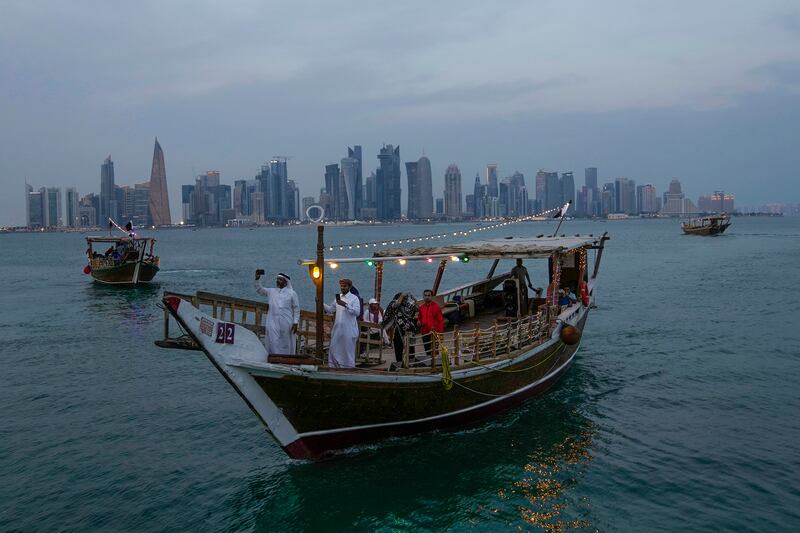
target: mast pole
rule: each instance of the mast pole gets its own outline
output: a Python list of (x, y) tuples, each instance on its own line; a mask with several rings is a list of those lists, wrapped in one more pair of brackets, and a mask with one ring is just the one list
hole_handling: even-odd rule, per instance
[(447, 259), (442, 259), (440, 262), (432, 290), (432, 294), (435, 295), (438, 293), (438, 289), (440, 285), (441, 280), (447, 264)]
[(320, 276), (319, 281), (316, 285), (316, 356), (321, 362), (323, 360), (324, 324), (324, 309), (323, 304), (324, 300), (324, 279), (325, 275), (324, 266), (324, 225), (320, 222), (317, 227), (317, 249), (316, 266), (319, 270)]

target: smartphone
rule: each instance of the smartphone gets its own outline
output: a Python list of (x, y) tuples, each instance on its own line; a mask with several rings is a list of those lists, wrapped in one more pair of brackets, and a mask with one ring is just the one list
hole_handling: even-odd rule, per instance
[(265, 270), (263, 269), (257, 269), (256, 271), (256, 275), (261, 276), (265, 275)]

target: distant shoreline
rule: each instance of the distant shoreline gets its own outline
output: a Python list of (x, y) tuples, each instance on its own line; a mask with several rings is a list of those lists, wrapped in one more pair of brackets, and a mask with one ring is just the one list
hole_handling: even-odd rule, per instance
[[(325, 223), (326, 227), (364, 227), (387, 226), (433, 226), (445, 224), (489, 224), (512, 219), (498, 219), (434, 221), (426, 222), (403, 221), (377, 222), (355, 221), (331, 222)], [(164, 226), (157, 228), (137, 228), (144, 231), (181, 230), (232, 229), (274, 229), (303, 227), (314, 226), (310, 221), (301, 223), (280, 225), (262, 224), (231, 226), (214, 225), (210, 226), (180, 225)], [(108, 228), (102, 228), (98, 226), (77, 228), (58, 227), (48, 228), (30, 228), (21, 226), (13, 227), (0, 227), (0, 234), (9, 233), (77, 233), (84, 234), (106, 232)], [(684, 216), (653, 216), (627, 215), (622, 217), (600, 218), (567, 218), (568, 220), (602, 222), (618, 222), (624, 220), (677, 220), (708, 215), (701, 213)], [(731, 216), (738, 217), (755, 217), (778, 218), (785, 217), (783, 213), (752, 212), (754, 213), (732, 213)], [(548, 218), (533, 219), (525, 222), (544, 222), (554, 219)]]

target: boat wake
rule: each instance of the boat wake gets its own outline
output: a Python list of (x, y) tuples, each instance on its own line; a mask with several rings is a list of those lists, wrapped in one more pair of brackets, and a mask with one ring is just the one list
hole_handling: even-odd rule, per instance
[(174, 269), (170, 270), (164, 270), (160, 271), (160, 275), (171, 274), (175, 274), (200, 273), (198, 274), (207, 273), (225, 273), (225, 270), (215, 269)]

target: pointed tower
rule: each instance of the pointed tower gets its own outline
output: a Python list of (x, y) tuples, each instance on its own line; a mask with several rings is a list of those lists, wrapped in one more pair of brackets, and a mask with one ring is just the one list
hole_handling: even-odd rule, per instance
[(155, 142), (150, 181), (150, 196), (149, 205), (152, 224), (157, 227), (171, 224), (170, 210), (168, 196), (164, 158), (163, 151), (156, 137)]

